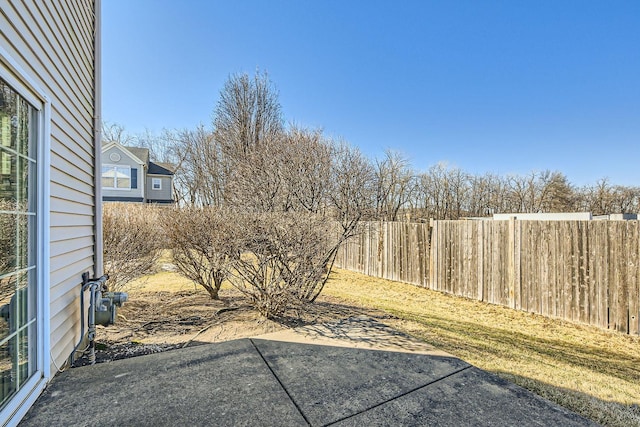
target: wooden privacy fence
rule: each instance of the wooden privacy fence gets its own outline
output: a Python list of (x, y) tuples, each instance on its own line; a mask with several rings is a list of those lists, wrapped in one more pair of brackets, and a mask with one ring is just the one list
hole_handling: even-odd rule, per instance
[(488, 221), (434, 221), (432, 225), (400, 223), (365, 223), (361, 233), (341, 248), (336, 261), (337, 266), (373, 276), (411, 283), (456, 295), (558, 318), (590, 324), (631, 334), (640, 334), (640, 221)]
[(387, 222), (367, 222), (360, 224), (360, 233), (342, 245), (336, 258), (336, 266), (369, 275), (397, 281), (401, 281), (428, 287), (429, 281), (429, 227), (419, 223)]

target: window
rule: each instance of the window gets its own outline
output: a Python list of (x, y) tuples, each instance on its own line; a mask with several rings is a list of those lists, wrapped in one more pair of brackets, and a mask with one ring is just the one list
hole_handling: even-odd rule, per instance
[(0, 77), (0, 408), (4, 408), (12, 397), (18, 393), (37, 370), (38, 316), (38, 226), (38, 211), (37, 156), (39, 111)]
[(102, 187), (105, 189), (109, 189), (128, 190), (132, 188), (132, 169), (127, 166), (103, 165), (102, 168)]
[(160, 178), (152, 178), (152, 189), (157, 190), (161, 190), (162, 188), (161, 182), (162, 184), (162, 182)]

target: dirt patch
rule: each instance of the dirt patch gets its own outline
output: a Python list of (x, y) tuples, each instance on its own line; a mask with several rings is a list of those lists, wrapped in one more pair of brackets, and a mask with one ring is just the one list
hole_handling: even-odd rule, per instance
[[(221, 290), (221, 300), (212, 300), (208, 294), (176, 275), (168, 277), (164, 276), (152, 277), (128, 290), (129, 300), (118, 311), (117, 323), (108, 327), (97, 326), (96, 353), (96, 363), (104, 362), (207, 343), (212, 343), (266, 334), (289, 328), (333, 321), (359, 315), (365, 315), (379, 319), (388, 318), (388, 314), (381, 310), (346, 305), (334, 298), (322, 296), (314, 303), (296, 311), (291, 310), (279, 319), (266, 319), (250, 306), (239, 292), (231, 287)], [(86, 354), (75, 362), (75, 366), (83, 366), (90, 363)], [(163, 286), (168, 281), (172, 282), (170, 286)]]

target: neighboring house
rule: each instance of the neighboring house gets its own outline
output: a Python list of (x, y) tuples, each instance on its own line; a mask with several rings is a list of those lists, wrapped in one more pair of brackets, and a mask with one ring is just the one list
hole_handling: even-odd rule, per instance
[(81, 337), (80, 292), (83, 272), (95, 277), (102, 274), (102, 245), (100, 181), (94, 172), (100, 168), (100, 0), (48, 1), (14, 1), (0, 0), (0, 307), (0, 425), (17, 425), (51, 378), (70, 356)]
[(553, 212), (549, 213), (507, 213), (493, 214), (493, 220), (507, 220), (511, 219), (524, 220), (553, 221), (587, 220), (591, 220), (592, 216), (590, 212)]
[(102, 201), (111, 201), (164, 204), (173, 204), (175, 200), (173, 194), (173, 167), (165, 163), (156, 163), (149, 160), (149, 150), (145, 148), (124, 146), (114, 141), (104, 144), (102, 150)]
[[(553, 212), (549, 213), (511, 213), (493, 214), (493, 220), (507, 220), (511, 219), (524, 220), (551, 221), (591, 220), (637, 220), (637, 214), (624, 213), (601, 215), (592, 215), (591, 212), (578, 212), (556, 213)], [(480, 218), (484, 220), (488, 218)]]

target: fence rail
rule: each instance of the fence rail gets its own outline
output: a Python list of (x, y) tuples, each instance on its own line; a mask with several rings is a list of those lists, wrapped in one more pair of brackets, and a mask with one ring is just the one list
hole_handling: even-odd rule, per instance
[(530, 221), (510, 220), (506, 221), (434, 221), (431, 225), (393, 222), (373, 222), (363, 224), (362, 232), (342, 247), (335, 262), (337, 266), (373, 276), (406, 282), (456, 295), (558, 318), (585, 323), (636, 335), (640, 334), (640, 221)]

